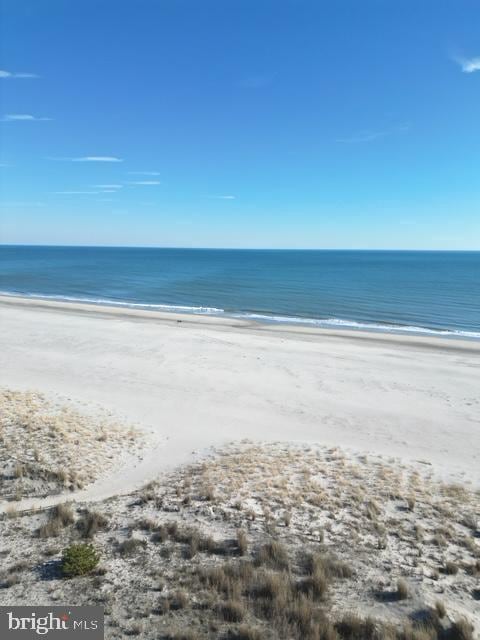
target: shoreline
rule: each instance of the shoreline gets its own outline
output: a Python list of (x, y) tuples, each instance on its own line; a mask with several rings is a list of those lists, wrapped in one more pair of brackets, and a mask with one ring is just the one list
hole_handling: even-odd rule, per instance
[(448, 343), (455, 345), (454, 348), (468, 348), (477, 345), (480, 354), (480, 338), (460, 335), (450, 332), (441, 333), (433, 331), (411, 331), (374, 329), (334, 326), (330, 327), (321, 325), (290, 322), (261, 321), (254, 318), (210, 313), (198, 313), (183, 311), (147, 309), (142, 304), (136, 308), (118, 303), (108, 304), (70, 301), (12, 294), (0, 294), (0, 306), (15, 306), (36, 308), (54, 312), (68, 311), (78, 314), (88, 314), (113, 318), (127, 318), (140, 321), (158, 321), (166, 324), (173, 323), (212, 326), (220, 329), (225, 328), (246, 329), (276, 333), (282, 333), (295, 335), (320, 336), (404, 343), (405, 345), (422, 343), (426, 346), (436, 346), (447, 347)]
[[(315, 551), (343, 573), (328, 578), (328, 617), (333, 625), (347, 609), (374, 620), (378, 631), (409, 625), (419, 611), (436, 611), (439, 592), (444, 613), (443, 628), (456, 630), (456, 621), (468, 620), (478, 628), (477, 585), (478, 558), (477, 519), (480, 491), (480, 440), (476, 376), (479, 366), (480, 345), (466, 341), (278, 327), (273, 328), (215, 318), (116, 309), (0, 300), (2, 367), (0, 371), (0, 387), (39, 391), (65, 421), (70, 407), (87, 417), (93, 444), (103, 416), (126, 428), (153, 430), (151, 444), (140, 461), (119, 455), (116, 470), (77, 490), (0, 501), (2, 534), (9, 547), (1, 604), (72, 601), (91, 604), (92, 594), (98, 594), (98, 604), (108, 604), (107, 627), (111, 634), (156, 636), (160, 610), (163, 631), (178, 629), (178, 610), (170, 606), (180, 592), (185, 599), (180, 626), (198, 630), (198, 593), (207, 594), (201, 618), (206, 637), (211, 635), (211, 619), (218, 631), (218, 602), (224, 602), (216, 587), (205, 593), (204, 575), (230, 575), (231, 568), (252, 566), (254, 573), (241, 584), (240, 593), (250, 594), (266, 568), (277, 580), (286, 575), (283, 565), (256, 567), (266, 541), (274, 540), (293, 570), (285, 584), (287, 597), (295, 598), (307, 577), (303, 559)], [(63, 550), (81, 535), (88, 536), (101, 556), (101, 571), (90, 578), (67, 580), (53, 569), (60, 565)], [(46, 441), (28, 395), (17, 413), (24, 436), (6, 454), (22, 450), (24, 460), (31, 455), (30, 432), (37, 443)], [(239, 601), (243, 617), (267, 632), (273, 622), (258, 616), (249, 596)], [(79, 421), (68, 422), (73, 440), (79, 437)], [(85, 460), (76, 447), (72, 467)], [(408, 596), (397, 602), (400, 590)], [(194, 581), (185, 583), (186, 571)], [(25, 479), (17, 479), (17, 492)], [(48, 463), (55, 469), (59, 458)]]
[(480, 432), (478, 428), (479, 401), (476, 381), (480, 360), (480, 344), (474, 341), (274, 325), (267, 325), (224, 318), (83, 305), (7, 297), (0, 299), (2, 322), (0, 386), (22, 391), (38, 391), (50, 398), (69, 398), (86, 407), (100, 406), (124, 422), (154, 430), (164, 443), (156, 459), (158, 472), (192, 459), (194, 453), (240, 440), (314, 443), (381, 455), (404, 462), (422, 462), (439, 479), (480, 487)]

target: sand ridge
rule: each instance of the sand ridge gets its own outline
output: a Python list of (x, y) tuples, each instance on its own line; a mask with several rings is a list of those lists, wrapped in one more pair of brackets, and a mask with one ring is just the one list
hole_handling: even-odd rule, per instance
[(2, 334), (1, 343), (3, 366), (0, 371), (0, 385), (19, 390), (36, 389), (51, 395), (60, 394), (87, 405), (95, 403), (130, 423), (154, 428), (166, 442), (156, 461), (160, 469), (187, 460), (193, 451), (245, 437), (272, 440), (316, 442), (395, 457), (407, 461), (421, 461), (432, 466), (439, 477), (480, 486), (480, 444), (478, 383), (480, 375), (480, 342), (432, 338), (261, 326), (224, 318), (200, 317), (11, 298), (0, 299)]
[[(103, 605), (106, 613), (106, 639), (126, 637), (180, 639), (239, 638), (250, 640), (349, 640), (354, 637), (366, 640), (422, 640), (471, 639), (470, 624), (479, 629), (480, 522), (480, 493), (459, 485), (439, 483), (425, 465), (402, 465), (377, 456), (352, 455), (337, 447), (244, 442), (226, 446), (189, 465), (183, 465), (128, 496), (119, 496), (94, 504), (62, 504), (60, 509), (12, 514), (0, 520), (2, 562), (0, 600), (4, 604), (77, 602)], [(86, 576), (66, 580), (60, 572), (61, 552), (69, 544), (92, 543), (100, 557), (99, 569)]]

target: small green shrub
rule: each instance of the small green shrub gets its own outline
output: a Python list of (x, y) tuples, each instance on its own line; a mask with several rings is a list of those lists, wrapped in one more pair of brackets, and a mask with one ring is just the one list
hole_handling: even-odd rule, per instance
[(62, 558), (62, 573), (67, 577), (71, 577), (83, 575), (90, 573), (97, 565), (99, 561), (99, 557), (94, 547), (90, 544), (72, 544), (64, 550)]

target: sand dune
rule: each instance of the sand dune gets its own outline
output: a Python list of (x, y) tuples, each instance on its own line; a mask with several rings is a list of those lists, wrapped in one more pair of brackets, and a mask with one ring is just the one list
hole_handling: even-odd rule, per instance
[[(0, 385), (17, 390), (34, 389), (54, 397), (59, 394), (88, 407), (96, 404), (134, 425), (152, 427), (166, 440), (153, 464), (160, 471), (190, 458), (192, 451), (238, 439), (315, 442), (396, 457), (406, 461), (423, 461), (440, 478), (480, 485), (479, 381), (480, 349), (479, 342), (262, 325), (223, 318), (200, 317), (3, 297), (0, 302), (2, 366), (0, 370)], [(138, 485), (152, 473), (151, 463), (128, 475), (127, 484)]]

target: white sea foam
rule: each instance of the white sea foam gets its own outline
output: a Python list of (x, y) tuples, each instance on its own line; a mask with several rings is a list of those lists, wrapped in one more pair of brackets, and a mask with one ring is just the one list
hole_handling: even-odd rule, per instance
[(460, 330), (439, 329), (416, 326), (361, 322), (350, 320), (335, 318), (329, 318), (323, 319), (272, 315), (252, 313), (234, 313), (233, 317), (249, 319), (267, 322), (301, 325), (311, 325), (319, 327), (330, 327), (361, 330), (375, 331), (393, 333), (412, 333), (434, 335), (452, 337), (456, 336), (459, 337), (480, 339), (480, 332)]
[(219, 308), (198, 306), (188, 306), (164, 304), (144, 303), (139, 303), (113, 300), (109, 299), (81, 297), (55, 295), (47, 294), (19, 293), (0, 291), (0, 295), (14, 297), (24, 297), (41, 300), (52, 300), (92, 304), (101, 306), (106, 305), (117, 307), (128, 308), (150, 309), (177, 312), (182, 312), (200, 314), (221, 314), (225, 311)]
[(165, 304), (119, 301), (108, 299), (41, 294), (0, 291), (0, 295), (14, 297), (25, 297), (42, 300), (43, 299), (92, 304), (100, 306), (105, 305), (123, 308), (135, 308), (149, 310), (207, 315), (225, 315), (235, 318), (268, 323), (276, 323), (296, 325), (307, 325), (322, 328), (335, 328), (388, 333), (428, 335), (443, 337), (452, 337), (476, 339), (480, 339), (480, 332), (455, 329), (445, 329), (383, 323), (365, 322), (336, 318), (312, 318), (278, 315), (272, 315), (249, 312), (227, 312), (223, 309), (212, 307)]

